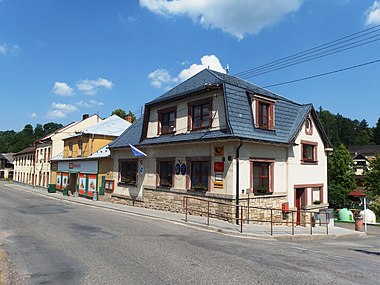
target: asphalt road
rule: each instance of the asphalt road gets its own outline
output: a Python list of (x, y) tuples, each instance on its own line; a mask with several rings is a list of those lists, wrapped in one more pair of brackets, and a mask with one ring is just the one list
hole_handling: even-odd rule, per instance
[(0, 185), (0, 248), (8, 253), (12, 270), (10, 284), (219, 284), (377, 284), (380, 279), (380, 236), (374, 236), (352, 239), (331, 239), (286, 241), (251, 239), (235, 237), (194, 229), (174, 223), (57, 200), (20, 190), (4, 187)]

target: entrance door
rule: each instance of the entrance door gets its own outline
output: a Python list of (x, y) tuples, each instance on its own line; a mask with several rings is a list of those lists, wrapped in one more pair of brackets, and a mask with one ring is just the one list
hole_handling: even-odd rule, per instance
[(68, 189), (73, 195), (76, 190), (77, 180), (77, 175), (78, 177), (77, 173), (70, 173), (69, 176), (69, 182)]
[(301, 224), (301, 210), (306, 204), (306, 189), (304, 188), (299, 188), (295, 189), (295, 205), (297, 209), (297, 219), (296, 224), (299, 225)]

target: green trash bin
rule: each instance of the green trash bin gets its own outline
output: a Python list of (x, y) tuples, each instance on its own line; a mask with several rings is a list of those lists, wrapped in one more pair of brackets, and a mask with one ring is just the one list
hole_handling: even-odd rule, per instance
[(49, 184), (48, 191), (48, 193), (55, 193), (56, 191), (56, 185), (54, 184)]

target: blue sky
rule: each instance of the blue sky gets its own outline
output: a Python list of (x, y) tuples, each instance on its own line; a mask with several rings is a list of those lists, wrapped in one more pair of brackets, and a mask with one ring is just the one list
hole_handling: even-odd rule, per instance
[[(228, 65), (232, 75), (372, 27), (380, 24), (380, 1), (350, 0), (244, 0), (179, 0), (175, 1), (155, 0), (0, 0), (0, 95), (1, 101), (0, 130), (12, 130), (19, 131), (27, 124), (54, 122), (65, 124), (78, 120), (86, 113), (108, 117), (112, 111), (119, 108), (136, 112), (147, 102), (159, 96), (185, 79), (206, 67), (222, 71)], [(273, 92), (300, 103), (313, 103), (315, 108), (321, 106), (325, 109), (353, 119), (366, 119), (370, 126), (374, 126), (380, 116), (380, 62), (327, 76), (269, 88)], [(336, 70), (380, 59), (379, 40), (375, 42), (332, 55), (258, 76), (245, 79), (259, 86), (265, 86)]]

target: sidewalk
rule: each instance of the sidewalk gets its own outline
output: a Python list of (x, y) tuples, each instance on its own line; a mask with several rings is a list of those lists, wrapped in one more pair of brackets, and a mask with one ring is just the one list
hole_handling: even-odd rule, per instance
[(335, 226), (329, 226), (327, 235), (326, 233), (326, 225), (321, 226), (317, 225), (312, 228), (312, 235), (310, 232), (310, 227), (296, 226), (294, 230), (294, 235), (292, 235), (292, 226), (273, 226), (273, 235), (271, 236), (270, 224), (265, 225), (249, 224), (243, 224), (243, 233), (240, 232), (241, 226), (213, 218), (210, 218), (210, 223), (207, 227), (207, 217), (193, 216), (189, 214), (185, 223), (185, 214), (162, 211), (125, 205), (116, 204), (108, 202), (96, 201), (81, 197), (63, 196), (61, 192), (52, 193), (48, 193), (47, 189), (35, 188), (26, 185), (12, 184), (4, 184), (5, 187), (31, 192), (59, 200), (63, 200), (79, 204), (103, 208), (126, 213), (138, 215), (150, 218), (158, 219), (204, 230), (247, 238), (266, 239), (283, 239), (287, 240), (310, 239), (317, 239), (343, 237), (356, 237), (365, 236), (365, 233), (355, 231), (341, 227)]

